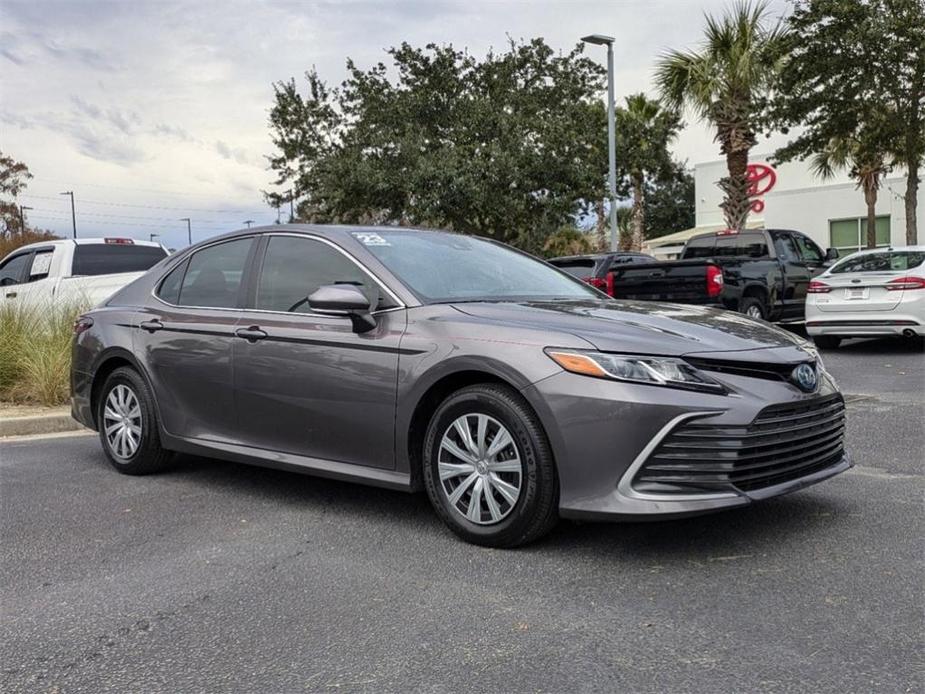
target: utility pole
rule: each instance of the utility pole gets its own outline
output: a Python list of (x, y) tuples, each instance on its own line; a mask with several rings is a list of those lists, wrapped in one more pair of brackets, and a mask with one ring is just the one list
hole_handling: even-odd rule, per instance
[(24, 205), (20, 205), (19, 207), (21, 227), (20, 228), (20, 233), (23, 234), (26, 232), (25, 219), (24, 210), (32, 210), (33, 208)]
[(242, 223), (244, 224), (248, 227), (246, 228), (250, 228), (252, 223), (254, 223), (254, 220), (246, 220)]
[(62, 195), (66, 195), (70, 196), (71, 205), (72, 211), (72, 218), (73, 238), (76, 239), (77, 237), (76, 220), (76, 216), (74, 195), (73, 191), (68, 191), (60, 193)]
[(276, 223), (277, 225), (281, 224), (281, 219), (280, 214), (281, 206), (279, 202), (278, 201), (276, 206), (277, 212), (277, 219)]
[(619, 242), (617, 220), (616, 187), (615, 140), (615, 105), (614, 82), (614, 56), (613, 49), (614, 37), (596, 34), (581, 38), (582, 41), (590, 44), (607, 46), (608, 100), (608, 159), (609, 175), (608, 190), (610, 205), (609, 213), (611, 230), (611, 250), (617, 251)]
[(186, 221), (188, 230), (188, 245), (192, 245), (191, 230), (191, 222), (190, 218), (182, 218), (178, 221)]
[(293, 202), (294, 198), (292, 189), (288, 190), (289, 195), (290, 211), (290, 216), (289, 223), (293, 223), (295, 219), (294, 214), (294, 209)]

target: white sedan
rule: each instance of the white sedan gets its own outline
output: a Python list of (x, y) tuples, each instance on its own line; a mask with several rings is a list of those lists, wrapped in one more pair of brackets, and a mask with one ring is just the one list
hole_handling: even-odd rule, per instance
[(832, 349), (837, 347), (843, 337), (896, 336), (912, 337), (925, 335), (925, 246), (909, 246), (866, 250), (855, 253), (841, 260), (810, 282), (807, 292), (806, 307), (806, 325), (808, 333), (819, 348)]

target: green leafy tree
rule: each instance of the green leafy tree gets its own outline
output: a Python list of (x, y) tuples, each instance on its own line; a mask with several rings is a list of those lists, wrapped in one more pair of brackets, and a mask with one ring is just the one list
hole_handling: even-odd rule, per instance
[(661, 57), (656, 70), (656, 81), (663, 99), (672, 109), (687, 106), (716, 129), (716, 138), (727, 163), (727, 176), (718, 182), (725, 196), (722, 207), (727, 228), (742, 230), (745, 226), (750, 206), (746, 173), (749, 151), (757, 142), (756, 136), (765, 122), (769, 97), (774, 87), (781, 62), (786, 31), (780, 22), (771, 23), (765, 3), (739, 2), (722, 18), (707, 16), (704, 41), (699, 50), (689, 51), (670, 50)]
[[(397, 224), (440, 227), (492, 237), (540, 253), (546, 237), (603, 197), (606, 174), (605, 112), (599, 98), (604, 71), (583, 55), (581, 46), (559, 55), (540, 39), (524, 43), (511, 43), (503, 53), (491, 52), (482, 60), (450, 46), (411, 47), (408, 43), (389, 50), (390, 66), (381, 63), (365, 71), (348, 60), (348, 78), (338, 88), (329, 88), (314, 70), (307, 73), (308, 90), (300, 94), (294, 80), (277, 84), (269, 125), (276, 150), (268, 159), (279, 189), (296, 191), (299, 219), (323, 222)], [(284, 200), (278, 193), (266, 195), (271, 206)]]
[(673, 162), (667, 175), (647, 182), (645, 196), (646, 238), (650, 239), (695, 227), (695, 186), (694, 177), (683, 163)]
[(579, 255), (593, 252), (595, 245), (590, 235), (572, 226), (564, 226), (546, 238), (543, 247), (543, 254), (547, 257), (555, 257), (571, 255)]
[(671, 170), (672, 160), (667, 147), (676, 137), (682, 126), (677, 110), (665, 109), (658, 101), (650, 100), (642, 92), (626, 98), (624, 107), (618, 107), (615, 114), (617, 139), (617, 150), (620, 154), (620, 175), (624, 178), (633, 200), (631, 217), (632, 227), (629, 249), (640, 250), (646, 236), (645, 201), (646, 183), (660, 177), (664, 179)]
[(876, 248), (876, 204), (883, 177), (889, 170), (883, 152), (873, 143), (853, 138), (834, 138), (824, 148), (813, 156), (812, 165), (814, 173), (824, 179), (833, 177), (838, 170), (847, 170), (856, 181), (859, 188), (863, 191), (867, 212), (867, 248)]
[(25, 231), (20, 216), (20, 211), (16, 199), (20, 192), (26, 188), (28, 180), (33, 177), (25, 163), (18, 161), (0, 151), (0, 222), (3, 226), (3, 233), (10, 235), (17, 231), (21, 233)]
[[(907, 240), (914, 244), (917, 233), (916, 208), (919, 170), (925, 146), (925, 5), (919, 0), (798, 0), (789, 21), (790, 33), (787, 39), (788, 59), (783, 70), (773, 112), (775, 122), (779, 127), (802, 126), (794, 139), (776, 153), (776, 160), (808, 159), (821, 152), (823, 158), (851, 171), (870, 206), (883, 175), (894, 162), (907, 168), (906, 207)], [(869, 209), (868, 244), (875, 243), (874, 215)]]

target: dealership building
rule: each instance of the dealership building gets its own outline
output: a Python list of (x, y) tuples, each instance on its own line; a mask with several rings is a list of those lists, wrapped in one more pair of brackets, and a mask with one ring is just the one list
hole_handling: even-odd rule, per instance
[[(753, 203), (747, 226), (751, 228), (788, 229), (801, 231), (811, 237), (823, 250), (834, 246), (842, 256), (866, 246), (866, 208), (863, 193), (845, 171), (825, 180), (814, 175), (808, 162), (795, 162), (772, 166), (768, 160), (770, 155), (756, 155), (750, 158), (749, 173)], [(725, 159), (698, 164), (695, 168), (696, 227), (649, 241), (648, 251), (660, 258), (676, 257), (687, 239), (699, 233), (725, 229), (721, 207), (722, 192), (716, 183), (727, 174)], [(877, 224), (877, 242), (879, 246), (904, 245), (906, 229), (904, 199), (906, 184), (904, 170), (898, 169), (886, 177), (880, 190), (876, 206)], [(925, 228), (925, 185), (919, 191), (917, 214), (920, 229)], [(919, 176), (925, 183), (925, 170)]]

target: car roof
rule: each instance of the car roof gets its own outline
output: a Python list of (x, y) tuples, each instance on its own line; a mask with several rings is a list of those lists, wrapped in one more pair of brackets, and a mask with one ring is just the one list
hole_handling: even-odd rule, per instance
[(863, 249), (844, 256), (845, 259), (852, 256), (886, 252), (894, 252), (898, 251), (911, 252), (925, 252), (925, 245), (910, 245), (908, 246), (894, 246), (882, 247), (871, 249)]

